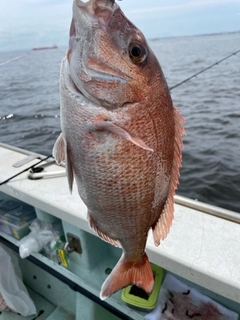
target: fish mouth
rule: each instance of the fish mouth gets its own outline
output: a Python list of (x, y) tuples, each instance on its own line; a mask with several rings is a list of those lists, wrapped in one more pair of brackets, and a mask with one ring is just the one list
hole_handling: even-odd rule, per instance
[[(123, 83), (128, 81), (131, 78), (111, 63), (111, 61), (106, 62), (104, 58), (96, 57), (93, 52), (93, 50), (89, 48), (91, 36), (94, 32), (92, 28), (100, 28), (104, 33), (108, 33), (107, 30), (108, 25), (116, 10), (120, 9), (114, 0), (92, 0), (85, 2), (81, 0), (74, 0), (73, 5), (73, 16), (70, 28), (69, 39), (69, 47), (67, 53), (67, 57), (70, 64), (71, 64), (71, 59), (74, 43), (82, 43), (80, 51), (81, 53), (81, 66), (82, 72), (78, 73), (78, 77), (85, 82), (93, 80), (98, 81), (119, 82)], [(80, 85), (79, 81), (73, 76), (75, 84), (79, 87)]]
[[(93, 101), (97, 104), (104, 104), (104, 106), (110, 106), (119, 104), (118, 100), (114, 102), (110, 98), (110, 91), (114, 90), (119, 93), (119, 85), (126, 86), (131, 78), (131, 74), (128, 74), (122, 67), (123, 58), (121, 54), (117, 55), (113, 60), (111, 53), (118, 52), (118, 46), (111, 40), (112, 30), (117, 14), (120, 9), (114, 0), (92, 0), (85, 2), (78, 0), (74, 0), (73, 5), (73, 15), (70, 30), (69, 47), (67, 53), (67, 58), (69, 66), (69, 74), (74, 85), (74, 89), (78, 90), (80, 94), (85, 96), (88, 100)], [(123, 96), (121, 99), (124, 100)]]
[(115, 0), (91, 0), (87, 2), (84, 2), (80, 0), (74, 0), (74, 5), (76, 5), (88, 18), (94, 24), (98, 24), (101, 28), (106, 29), (111, 18), (115, 10), (120, 7), (115, 3)]

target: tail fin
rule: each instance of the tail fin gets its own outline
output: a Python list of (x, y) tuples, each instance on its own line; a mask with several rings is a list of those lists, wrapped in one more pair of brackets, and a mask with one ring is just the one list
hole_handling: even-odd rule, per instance
[(145, 253), (140, 261), (136, 262), (130, 262), (126, 260), (123, 254), (117, 264), (103, 284), (101, 290), (100, 294), (100, 298), (103, 300), (112, 294), (121, 289), (131, 284), (134, 284), (144, 289), (147, 293), (151, 293), (154, 285), (154, 281), (152, 269), (151, 269), (147, 255)]

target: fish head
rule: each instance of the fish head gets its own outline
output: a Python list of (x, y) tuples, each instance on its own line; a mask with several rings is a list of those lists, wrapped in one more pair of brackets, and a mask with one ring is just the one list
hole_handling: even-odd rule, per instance
[(134, 102), (139, 102), (149, 96), (149, 91), (154, 86), (159, 85), (159, 79), (164, 83), (163, 88), (167, 86), (159, 64), (156, 58), (148, 45), (143, 33), (131, 22), (126, 17), (115, 0), (92, 0), (85, 2), (78, 0), (74, 0), (73, 5), (73, 16), (70, 31), (69, 49), (67, 55), (71, 79), (79, 91), (90, 100), (108, 109), (113, 109), (121, 107)]

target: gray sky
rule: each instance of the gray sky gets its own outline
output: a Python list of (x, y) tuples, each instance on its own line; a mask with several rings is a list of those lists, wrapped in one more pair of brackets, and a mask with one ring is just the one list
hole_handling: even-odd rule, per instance
[[(118, 2), (127, 17), (140, 28), (148, 39), (161, 37), (190, 35), (223, 32), (240, 31), (240, 0), (136, 0), (124, 0)], [(0, 51), (23, 50), (27, 50), (33, 47), (53, 45), (54, 44), (67, 47), (68, 41), (68, 35), (71, 18), (71, 14), (72, 0), (21, 0), (13, 1), (0, 0)]]

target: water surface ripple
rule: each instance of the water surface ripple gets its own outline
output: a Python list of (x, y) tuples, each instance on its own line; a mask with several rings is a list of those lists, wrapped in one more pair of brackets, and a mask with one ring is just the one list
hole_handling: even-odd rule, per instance
[[(174, 104), (180, 108), (182, 114), (186, 120), (185, 126), (187, 134), (184, 138), (183, 163), (178, 194), (229, 209), (240, 212), (240, 83), (240, 53), (177, 88), (171, 91)], [(59, 69), (61, 60), (65, 54), (66, 49), (51, 50), (30, 52), (25, 55), (20, 52), (0, 53), (0, 102), (0, 141), (9, 144), (44, 154), (50, 154), (54, 143), (60, 132), (59, 107)], [(240, 49), (240, 34), (231, 34), (227, 35), (219, 35), (164, 39), (149, 42), (159, 60), (169, 85), (171, 87), (211, 64)], [(1, 65), (4, 62), (22, 55), (23, 57), (11, 63)]]

